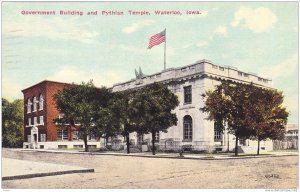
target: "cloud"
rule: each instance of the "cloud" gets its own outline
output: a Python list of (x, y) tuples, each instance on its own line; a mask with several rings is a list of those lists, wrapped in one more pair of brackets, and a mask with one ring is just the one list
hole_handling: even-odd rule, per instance
[(191, 43), (190, 43), (185, 45), (181, 48), (186, 49), (190, 47), (194, 45)]
[[(42, 17), (25, 17), (23, 21), (11, 20), (4, 20), (3, 29), (5, 35), (9, 35), (11, 36), (16, 35), (24, 37), (44, 37), (55, 40), (68, 40), (79, 41), (83, 43), (92, 43), (94, 38), (100, 34), (94, 30), (89, 30), (87, 26), (83, 25), (78, 25), (77, 19), (73, 18), (69, 19), (58, 17), (51, 19), (45, 19)], [(11, 31), (14, 31), (18, 29), (18, 33), (11, 33)]]
[(2, 95), (3, 97), (9, 99), (7, 100), (13, 101), (14, 99), (21, 98), (22, 96), (22, 92), (21, 94), (22, 87), (16, 82), (12, 79), (7, 76), (3, 76), (2, 79)]
[(65, 66), (61, 68), (57, 71), (57, 72), (50, 76), (45, 79), (49, 80), (68, 83), (75, 83), (79, 84), (82, 82), (86, 82), (92, 79), (95, 85), (96, 86), (100, 87), (101, 86), (105, 86), (110, 87), (114, 84), (122, 81), (129, 80), (125, 77), (121, 71), (115, 70), (110, 70), (106, 71), (101, 74), (98, 73), (94, 71), (85, 71), (74, 66)]
[(290, 112), (289, 119), (288, 117), (289, 121), (293, 122), (297, 119), (298, 115), (298, 108), (299, 104), (298, 99), (299, 95), (297, 90), (298, 86), (298, 53), (293, 53), (295, 54), (292, 54), (284, 60), (275, 65), (271, 67), (268, 67), (262, 68), (261, 73), (260, 73), (262, 76), (271, 78), (274, 82), (274, 84), (280, 84), (281, 86), (275, 88), (280, 88), (283, 92), (285, 96), (284, 99), (284, 103), (283, 103), (287, 108), (288, 112)]
[(298, 54), (295, 53), (285, 60), (278, 64), (270, 68), (271, 67), (265, 68), (263, 68), (261, 74), (266, 77), (270, 77), (273, 79), (275, 79), (279, 77), (281, 78), (284, 77), (288, 77), (294, 73), (298, 71)]
[(227, 36), (227, 28), (226, 27), (222, 25), (223, 26), (219, 26), (215, 29), (214, 33), (220, 35)]
[(155, 22), (152, 20), (142, 20), (137, 22), (136, 22), (132, 24), (129, 26), (123, 28), (122, 31), (122, 32), (130, 34), (128, 33), (132, 33), (141, 29), (146, 26), (149, 26), (153, 24)]
[(240, 7), (240, 9), (239, 10), (235, 12), (234, 19), (231, 24), (233, 27), (237, 27), (238, 25), (244, 21), (244, 26), (255, 32), (259, 33), (260, 32), (266, 32), (270, 30), (277, 21), (277, 17), (276, 16), (269, 8), (261, 7), (258, 8), (253, 10), (253, 9), (246, 7)]
[(201, 41), (197, 43), (196, 46), (199, 47), (207, 46), (208, 44), (208, 42), (206, 41)]

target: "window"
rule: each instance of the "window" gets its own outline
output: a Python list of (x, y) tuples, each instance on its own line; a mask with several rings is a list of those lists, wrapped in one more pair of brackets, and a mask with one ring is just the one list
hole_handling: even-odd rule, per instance
[(213, 69), (217, 69), (218, 67), (219, 66), (213, 65), (212, 64)]
[(184, 133), (183, 131), (183, 139), (186, 141), (192, 141), (192, 120), (191, 116), (187, 115), (185, 117), (184, 115), (183, 129)]
[(73, 145), (73, 148), (78, 149), (82, 149), (83, 147), (83, 145)]
[(39, 119), (39, 123), (40, 125), (44, 125), (44, 120), (43, 116), (40, 116)]
[(56, 121), (56, 125), (63, 125), (64, 118), (63, 120), (64, 117), (64, 114), (59, 114), (57, 120)]
[(245, 147), (246, 143), (246, 140), (243, 138), (239, 138), (239, 143), (240, 145), (244, 145)]
[(67, 147), (67, 145), (58, 145), (58, 149), (66, 149)]
[(191, 86), (186, 86), (188, 87), (184, 87), (184, 103), (191, 103), (192, 101), (192, 93)]
[(73, 131), (73, 140), (79, 140), (80, 138), (80, 136), (79, 131)]
[(46, 134), (41, 134), (40, 137), (41, 142), (46, 142)]
[(44, 100), (42, 95), (40, 95), (39, 100), (39, 110), (43, 110), (43, 108)]
[(31, 118), (28, 118), (28, 125), (31, 126), (32, 125)]
[(27, 113), (31, 113), (31, 106), (32, 104), (30, 99), (28, 99), (27, 104)]
[(90, 132), (89, 136), (88, 134), (88, 140), (95, 140), (96, 138), (95, 139), (95, 134), (93, 132)]
[(140, 144), (141, 145), (143, 141), (143, 134), (137, 134), (137, 140), (138, 144)]
[(224, 67), (219, 67), (219, 70), (224, 71)]
[(159, 132), (156, 132), (155, 137), (155, 142), (159, 142)]
[(98, 147), (95, 145), (88, 145), (88, 148), (91, 149), (96, 149)]
[(34, 113), (37, 109), (37, 101), (35, 96), (33, 99), (33, 111)]
[(222, 137), (220, 136), (222, 136), (221, 132), (220, 127), (217, 122), (214, 122), (214, 141), (221, 141)]
[(57, 140), (68, 140), (68, 131), (66, 130), (57, 130)]
[(37, 117), (34, 117), (34, 125), (37, 125)]
[(262, 78), (258, 78), (258, 81), (262, 81), (263, 79)]
[(244, 73), (244, 77), (249, 77), (249, 75)]

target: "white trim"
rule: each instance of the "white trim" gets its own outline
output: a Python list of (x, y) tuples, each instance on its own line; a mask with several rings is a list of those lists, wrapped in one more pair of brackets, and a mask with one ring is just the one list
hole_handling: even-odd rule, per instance
[(33, 108), (32, 112), (36, 112), (37, 110), (37, 104), (38, 102), (35, 95), (33, 98)]
[(34, 117), (33, 120), (33, 125), (38, 125), (37, 121), (37, 117)]
[[(44, 116), (43, 116), (39, 116), (39, 125), (44, 125)], [(42, 117), (42, 124), (41, 121), (41, 117)]]
[[(52, 141), (42, 142), (38, 142), (37, 147), (38, 148), (40, 148), (41, 145), (44, 146), (44, 149), (58, 149), (58, 146), (61, 145), (66, 145), (68, 149), (73, 148), (74, 148), (74, 145), (82, 145), (84, 149), (84, 142), (79, 140), (80, 141)], [(99, 141), (88, 141), (88, 145), (96, 145), (97, 148), (104, 147), (104, 139), (101, 139), (101, 145)], [(24, 142), (23, 145), (24, 148), (26, 148), (26, 146), (30, 147), (30, 143), (28, 142)]]
[(27, 114), (31, 113), (32, 112), (31, 107), (32, 103), (30, 98), (27, 99), (27, 104), (25, 104), (27, 108)]
[(44, 108), (44, 98), (42, 94), (40, 94), (39, 99), (39, 111), (42, 111)]

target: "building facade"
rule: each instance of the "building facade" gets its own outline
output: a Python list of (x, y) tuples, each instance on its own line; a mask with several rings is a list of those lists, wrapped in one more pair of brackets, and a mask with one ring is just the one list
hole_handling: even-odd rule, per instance
[[(253, 73), (247, 73), (232, 67), (226, 66), (219, 66), (207, 60), (201, 60), (192, 64), (177, 68), (171, 68), (155, 74), (149, 75), (144, 75), (140, 70), (140, 74), (136, 74), (136, 78), (126, 82), (115, 84), (113, 87), (113, 91), (121, 91), (129, 89), (135, 89), (156, 82), (160, 82), (168, 86), (168, 87), (178, 98), (180, 102), (179, 106), (174, 111), (176, 114), (178, 119), (177, 126), (170, 127), (167, 133), (160, 132), (157, 136), (159, 149), (175, 149), (184, 148), (197, 151), (232, 150), (235, 145), (235, 140), (234, 136), (229, 134), (225, 131), (223, 134), (216, 130), (214, 122), (207, 120), (207, 114), (205, 114), (200, 110), (204, 105), (204, 101), (201, 95), (209, 90), (213, 90), (215, 86), (221, 83), (221, 80), (225, 80), (242, 83), (248, 83), (252, 82), (255, 85), (265, 87), (271, 87), (272, 83), (270, 79), (260, 77)], [(255, 141), (240, 139), (239, 144), (241, 146), (241, 150), (245, 152), (255, 151), (258, 143)], [(261, 143), (261, 150), (272, 150), (272, 142), (268, 141)], [(139, 143), (141, 137), (134, 132), (131, 137), (136, 138), (135, 143)], [(143, 140), (151, 140), (151, 135), (143, 135)]]
[[(77, 132), (75, 127), (68, 125), (61, 126), (54, 121), (58, 118), (62, 118), (63, 116), (57, 109), (54, 99), (54, 95), (65, 88), (71, 84), (49, 81), (45, 80), (37, 84), (23, 90), (22, 90), (24, 97), (24, 142), (23, 147), (26, 148), (54, 149), (59, 148), (83, 148), (83, 142), (79, 140), (78, 130)], [(95, 140), (95, 138), (89, 137), (89, 145), (96, 147), (100, 147), (100, 143)]]
[[(174, 110), (178, 119), (177, 126), (173, 126), (169, 128), (167, 133), (158, 133), (156, 139), (156, 144), (160, 150), (177, 150), (182, 149), (199, 151), (228, 150), (232, 150), (235, 145), (235, 137), (226, 132), (222, 133), (216, 130), (214, 122), (206, 119), (208, 115), (199, 110), (205, 105), (201, 95), (207, 91), (214, 89), (216, 85), (220, 84), (221, 80), (225, 80), (242, 83), (252, 83), (258, 86), (271, 87), (271, 80), (252, 73), (247, 73), (232, 67), (217, 65), (207, 60), (201, 60), (192, 64), (177, 68), (171, 68), (152, 75), (144, 75), (140, 69), (135, 78), (125, 82), (115, 84), (112, 88), (112, 92), (122, 91), (130, 89), (137, 89), (149, 84), (156, 82), (160, 82), (168, 87), (179, 99), (179, 106)], [(76, 130), (71, 128), (65, 133), (58, 133), (58, 126), (52, 123), (54, 118), (59, 115), (52, 98), (55, 93), (68, 84), (45, 81), (23, 90), (24, 95), (25, 107), (25, 134), (26, 145), (30, 145), (28, 141), (31, 140), (45, 143), (49, 142), (58, 143), (59, 137), (71, 144), (63, 144), (69, 147), (75, 146), (73, 138), (73, 131)], [(139, 135), (136, 133), (130, 133), (131, 144), (136, 145), (144, 143), (150, 143), (151, 139), (151, 135)], [(241, 139), (239, 142), (241, 150), (245, 152), (255, 151), (257, 146), (257, 142)], [(115, 145), (123, 147), (125, 143), (123, 138), (119, 137), (109, 139), (109, 144)], [(272, 142), (261, 142), (261, 150), (272, 150)], [(42, 110), (35, 108), (34, 103), (38, 105), (43, 105)], [(34, 137), (34, 132), (37, 127), (39, 134)], [(101, 142), (96, 142), (98, 148)], [(105, 145), (102, 140), (101, 145)], [(59, 146), (57, 144), (52, 146)]]
[(275, 140), (274, 143), (274, 149), (278, 150), (293, 149), (298, 149), (298, 136), (299, 124), (297, 123), (288, 123), (286, 127), (286, 132), (283, 139), (281, 140)]

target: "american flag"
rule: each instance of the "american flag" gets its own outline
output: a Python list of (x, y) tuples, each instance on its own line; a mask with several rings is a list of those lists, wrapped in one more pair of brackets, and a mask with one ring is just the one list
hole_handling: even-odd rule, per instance
[(163, 42), (165, 42), (166, 30), (165, 28), (165, 30), (161, 32), (150, 37), (148, 48), (149, 49), (150, 49), (154, 46), (161, 44)]

